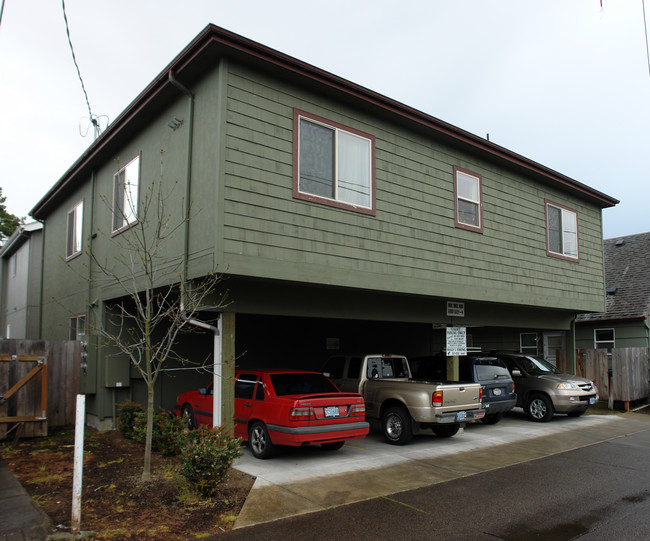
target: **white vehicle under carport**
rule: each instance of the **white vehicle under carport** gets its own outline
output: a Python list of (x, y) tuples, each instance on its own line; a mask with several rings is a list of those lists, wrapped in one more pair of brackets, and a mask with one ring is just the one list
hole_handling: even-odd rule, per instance
[(589, 379), (565, 373), (559, 370), (543, 358), (522, 353), (502, 352), (495, 352), (499, 357), (504, 360), (513, 378), (517, 395), (517, 406), (522, 407), (531, 421), (544, 422), (550, 421), (555, 413), (562, 413), (574, 417), (580, 416), (586, 412), (588, 408), (596, 404), (599, 397), (596, 385)]
[(466, 422), (481, 419), (486, 413), (481, 408), (481, 385), (476, 383), (462, 384), (412, 380), (407, 358), (400, 355), (373, 354), (369, 355), (344, 355), (331, 357), (321, 371), (327, 376), (344, 392), (357, 392), (363, 395), (366, 406), (366, 417), (380, 420), (384, 436), (388, 444), (403, 445), (410, 441), (415, 430), (430, 428), (438, 437), (452, 437)]

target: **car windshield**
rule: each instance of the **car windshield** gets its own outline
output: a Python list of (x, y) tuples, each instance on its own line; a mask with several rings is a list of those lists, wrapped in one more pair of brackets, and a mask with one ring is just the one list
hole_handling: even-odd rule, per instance
[(481, 359), (476, 362), (476, 376), (478, 381), (484, 381), (496, 379), (510, 379), (510, 375), (507, 369), (499, 359)]
[(288, 373), (274, 374), (270, 375), (271, 382), (277, 396), (304, 394), (336, 393), (340, 392), (337, 388), (331, 381), (321, 374), (303, 373)]
[(526, 372), (531, 375), (537, 375), (560, 374), (561, 372), (551, 364), (545, 360), (539, 357), (529, 356), (519, 359), (519, 361)]

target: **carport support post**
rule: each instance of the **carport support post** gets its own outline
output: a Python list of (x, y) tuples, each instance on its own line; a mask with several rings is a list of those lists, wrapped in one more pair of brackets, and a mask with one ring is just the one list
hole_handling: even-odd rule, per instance
[(222, 368), (223, 364), (222, 335), (222, 315), (221, 313), (217, 323), (217, 332), (214, 333), (214, 355), (213, 378), (213, 427), (221, 426), (222, 422)]
[(459, 381), (459, 356), (448, 356), (446, 366), (447, 364), (447, 380), (452, 381)]

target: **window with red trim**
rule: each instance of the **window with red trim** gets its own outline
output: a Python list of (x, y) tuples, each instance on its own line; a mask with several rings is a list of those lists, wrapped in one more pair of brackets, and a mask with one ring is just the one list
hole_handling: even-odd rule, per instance
[(483, 233), (482, 213), (482, 175), (454, 166), (455, 215), (456, 227)]
[(305, 112), (296, 110), (294, 116), (294, 197), (302, 199), (371, 214), (375, 214), (374, 137), (359, 131)]

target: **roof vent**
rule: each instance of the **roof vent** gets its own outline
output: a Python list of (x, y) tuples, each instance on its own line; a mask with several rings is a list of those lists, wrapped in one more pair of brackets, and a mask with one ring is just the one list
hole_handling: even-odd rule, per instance
[(623, 239), (618, 239), (615, 244), (617, 247), (625, 245), (625, 240)]
[(615, 295), (617, 291), (618, 288), (614, 286), (615, 287), (608, 287), (606, 291), (608, 295)]

